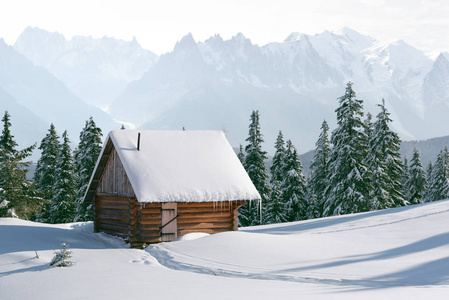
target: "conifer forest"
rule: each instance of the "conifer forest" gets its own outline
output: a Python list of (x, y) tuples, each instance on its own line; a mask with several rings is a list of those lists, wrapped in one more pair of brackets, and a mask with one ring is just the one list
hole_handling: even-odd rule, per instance
[[(271, 166), (267, 168), (268, 154), (263, 149), (264, 140), (257, 109), (251, 113), (248, 135), (245, 146), (241, 145), (237, 155), (259, 193), (262, 201), (250, 201), (240, 209), (239, 224), (243, 226), (280, 223), (383, 209), (416, 204), (449, 198), (449, 151), (446, 146), (426, 168), (422, 165), (419, 151), (415, 148), (411, 158), (402, 158), (399, 152), (401, 141), (397, 133), (390, 129), (391, 119), (383, 98), (378, 105), (378, 112), (375, 117), (363, 111), (363, 100), (358, 99), (350, 81), (343, 95), (339, 99), (336, 111), (337, 127), (331, 132), (325, 119), (322, 123), (321, 131), (317, 139), (309, 174), (305, 175), (296, 147), (280, 130), (274, 145), (275, 150)], [(11, 132), (10, 116), (7, 110), (2, 118), (3, 128), (0, 138), (0, 217), (16, 217), (39, 222), (58, 223), (93, 220), (93, 208), (91, 203), (84, 202), (84, 195), (102, 147), (102, 132), (91, 116), (86, 122), (80, 133), (78, 146), (72, 150), (70, 138), (65, 130), (60, 137), (52, 123), (41, 143), (20, 150)], [(32, 181), (27, 179), (28, 168), (32, 162), (26, 160), (37, 146), (41, 152)]]

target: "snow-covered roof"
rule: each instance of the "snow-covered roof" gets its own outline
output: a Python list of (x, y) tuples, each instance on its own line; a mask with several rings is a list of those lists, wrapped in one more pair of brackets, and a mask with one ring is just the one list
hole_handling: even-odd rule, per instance
[[(260, 196), (222, 131), (173, 131), (117, 130), (110, 132), (106, 140), (111, 140), (123, 165), (136, 196), (139, 202), (195, 202), (218, 201), (249, 200), (260, 199)], [(140, 133), (140, 151), (137, 150), (138, 133)]]

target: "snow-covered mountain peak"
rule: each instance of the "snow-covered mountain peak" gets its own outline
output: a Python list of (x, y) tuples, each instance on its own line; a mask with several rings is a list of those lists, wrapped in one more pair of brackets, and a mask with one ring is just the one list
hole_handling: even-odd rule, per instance
[(422, 52), (406, 43), (402, 40), (398, 40), (384, 46), (379, 49), (378, 57), (380, 57), (383, 59), (383, 63), (386, 65), (397, 74), (399, 74), (402, 72), (406, 73), (411, 72), (417, 76), (419, 72), (423, 77), (429, 71), (433, 61), (429, 58)]
[(135, 47), (141, 47), (137, 40), (135, 36), (133, 34), (133, 37), (131, 41), (131, 45)]
[(434, 65), (442, 64), (446, 64), (449, 63), (449, 55), (446, 53), (440, 53), (435, 60)]
[(34, 39), (35, 41), (42, 40), (52, 40), (55, 42), (62, 42), (66, 41), (65, 37), (61, 34), (58, 32), (50, 32), (42, 29), (38, 27), (34, 27), (28, 26), (21, 34), (18, 39), (18, 40), (25, 39)]
[(203, 44), (209, 45), (213, 47), (220, 47), (222, 46), (224, 41), (222, 37), (218, 34), (215, 34), (215, 35), (205, 40)]
[(203, 59), (197, 43), (194, 39), (192, 34), (189, 33), (176, 43), (173, 52), (161, 56), (160, 61), (166, 66), (171, 66), (168, 68), (176, 68), (177, 64), (182, 70), (184, 66), (198, 66), (203, 63)]
[(15, 42), (14, 47), (16, 50), (24, 55), (36, 65), (48, 68), (51, 66), (52, 61), (60, 56), (65, 51), (69, 48), (68, 42), (63, 35), (57, 32), (49, 32), (36, 27), (27, 27), (21, 34)]
[(447, 52), (442, 52), (438, 55), (437, 59), (439, 56), (442, 56), (448, 60), (449, 62), (449, 53)]
[(284, 41), (284, 43), (292, 42), (296, 41), (300, 38), (302, 34), (298, 32), (294, 32), (290, 34)]
[(242, 42), (248, 39), (244, 36), (244, 34), (240, 32), (238, 33), (234, 36), (231, 39), (231, 40), (236, 41)]
[(375, 39), (370, 36), (363, 34), (351, 28), (345, 27), (344, 26), (341, 30), (336, 32), (338, 34), (346, 36), (354, 40), (369, 40), (374, 41)]
[(299, 42), (309, 42), (313, 43), (315, 49), (319, 52), (325, 48), (329, 48), (330, 45), (333, 51), (341, 52), (342, 49), (349, 48), (353, 51), (362, 51), (367, 48), (372, 47), (376, 40), (370, 36), (364, 35), (352, 29), (348, 28), (344, 28), (337, 32), (326, 30), (322, 32), (313, 35), (309, 35), (297, 32), (291, 33), (284, 41), (284, 43)]
[(350, 44), (353, 49), (357, 51), (362, 51), (367, 48), (372, 47), (376, 42), (376, 40), (370, 36), (366, 35), (364, 35), (350, 28), (344, 27), (346, 28), (341, 29), (341, 36), (345, 38), (346, 42)]
[(192, 33), (189, 33), (182, 38), (182, 39), (177, 42), (174, 48), (174, 51), (172, 52), (175, 52), (188, 49), (195, 48), (197, 47), (197, 44), (194, 38), (193, 37)]
[(131, 41), (125, 41), (106, 36), (98, 39), (91, 36), (75, 36), (68, 40), (62, 35), (56, 32), (52, 33), (35, 27), (28, 27), (19, 37), (14, 45), (15, 49), (34, 64), (46, 68), (78, 96), (87, 102), (103, 108), (122, 91), (130, 81), (141, 78), (144, 72), (153, 65), (158, 58), (155, 54), (142, 48), (135, 39)]

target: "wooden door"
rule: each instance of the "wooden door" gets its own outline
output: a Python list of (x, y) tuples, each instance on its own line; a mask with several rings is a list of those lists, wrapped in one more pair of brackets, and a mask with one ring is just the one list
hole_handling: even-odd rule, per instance
[(177, 203), (163, 203), (161, 211), (161, 242), (168, 242), (173, 240), (177, 238)]

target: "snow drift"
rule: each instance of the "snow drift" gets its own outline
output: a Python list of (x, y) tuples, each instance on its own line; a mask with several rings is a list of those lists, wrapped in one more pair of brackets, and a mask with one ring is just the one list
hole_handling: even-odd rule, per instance
[[(244, 228), (238, 232), (230, 232), (153, 245), (144, 250), (131, 249), (119, 239), (100, 233), (92, 233), (92, 223), (76, 223), (56, 225), (41, 224), (15, 219), (0, 219), (0, 299), (33, 299), (37, 298), (54, 299), (126, 299), (151, 296), (160, 299), (245, 299), (249, 297), (259, 299), (297, 299), (303, 297), (310, 299), (425, 299), (446, 299), (449, 289), (449, 200), (381, 211), (281, 224)], [(67, 242), (72, 250), (75, 265), (69, 268), (51, 268), (49, 264), (55, 249), (60, 249), (60, 242)]]

